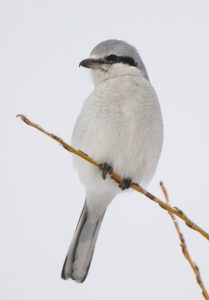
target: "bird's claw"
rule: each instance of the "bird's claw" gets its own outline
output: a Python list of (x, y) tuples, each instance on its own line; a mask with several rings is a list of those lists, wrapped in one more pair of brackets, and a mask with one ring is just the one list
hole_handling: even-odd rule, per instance
[(119, 189), (120, 187), (122, 191), (123, 190), (127, 189), (131, 186), (132, 182), (133, 181), (129, 178), (125, 178), (120, 182), (119, 187)]
[(105, 181), (106, 178), (106, 175), (109, 174), (110, 174), (114, 171), (113, 170), (112, 166), (107, 163), (103, 163), (102, 165), (101, 163), (100, 169), (102, 172), (102, 177)]

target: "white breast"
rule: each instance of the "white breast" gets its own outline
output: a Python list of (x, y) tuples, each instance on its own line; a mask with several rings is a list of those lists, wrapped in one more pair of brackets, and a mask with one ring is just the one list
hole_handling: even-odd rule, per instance
[[(93, 157), (98, 162), (106, 162), (112, 165), (115, 172), (124, 177), (129, 177), (133, 180), (141, 184), (148, 183), (155, 171), (162, 147), (163, 135), (163, 129), (161, 113), (158, 100), (156, 94), (149, 81), (140, 76), (127, 75), (123, 75), (108, 79), (99, 84), (85, 102), (76, 124), (73, 135), (72, 142), (75, 147), (83, 151)], [(75, 163), (78, 169), (81, 179), (86, 186), (93, 189), (99, 184), (105, 189), (110, 184), (112, 189), (112, 182), (103, 183), (100, 177), (99, 171), (79, 159), (75, 159)]]

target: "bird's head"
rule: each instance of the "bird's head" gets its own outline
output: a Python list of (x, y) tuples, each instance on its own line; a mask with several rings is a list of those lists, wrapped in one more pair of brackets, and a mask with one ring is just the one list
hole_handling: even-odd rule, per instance
[(119, 76), (125, 74), (134, 74), (138, 69), (144, 77), (148, 80), (148, 76), (144, 65), (137, 51), (134, 47), (127, 43), (123, 41), (117, 40), (113, 40), (109, 40), (102, 42), (95, 47), (92, 51), (89, 58), (81, 61), (79, 65), (88, 68), (92, 69), (92, 74), (95, 85), (100, 82), (104, 80), (112, 77)]

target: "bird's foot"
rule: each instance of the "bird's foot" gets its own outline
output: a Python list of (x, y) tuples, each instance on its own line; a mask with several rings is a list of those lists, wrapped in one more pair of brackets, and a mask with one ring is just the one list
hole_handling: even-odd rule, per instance
[(103, 163), (102, 165), (101, 163), (100, 169), (102, 172), (102, 177), (105, 181), (106, 178), (107, 173), (108, 174), (112, 174), (113, 170), (112, 166), (107, 163)]
[(125, 178), (120, 182), (119, 187), (119, 189), (120, 187), (122, 191), (123, 190), (127, 189), (131, 186), (132, 182), (133, 181), (129, 178)]

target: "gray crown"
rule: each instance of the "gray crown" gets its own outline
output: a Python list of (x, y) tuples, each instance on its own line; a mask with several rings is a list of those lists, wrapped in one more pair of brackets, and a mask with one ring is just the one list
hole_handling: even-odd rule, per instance
[(144, 74), (147, 79), (148, 79), (148, 75), (145, 67), (143, 62), (140, 57), (137, 50), (131, 45), (124, 41), (113, 39), (109, 39), (111, 40), (107, 40), (100, 43), (92, 50), (91, 55), (94, 55), (100, 57), (105, 57), (111, 54), (113, 54), (119, 56), (127, 56), (133, 58), (134, 60), (137, 64), (137, 68), (139, 68)]

